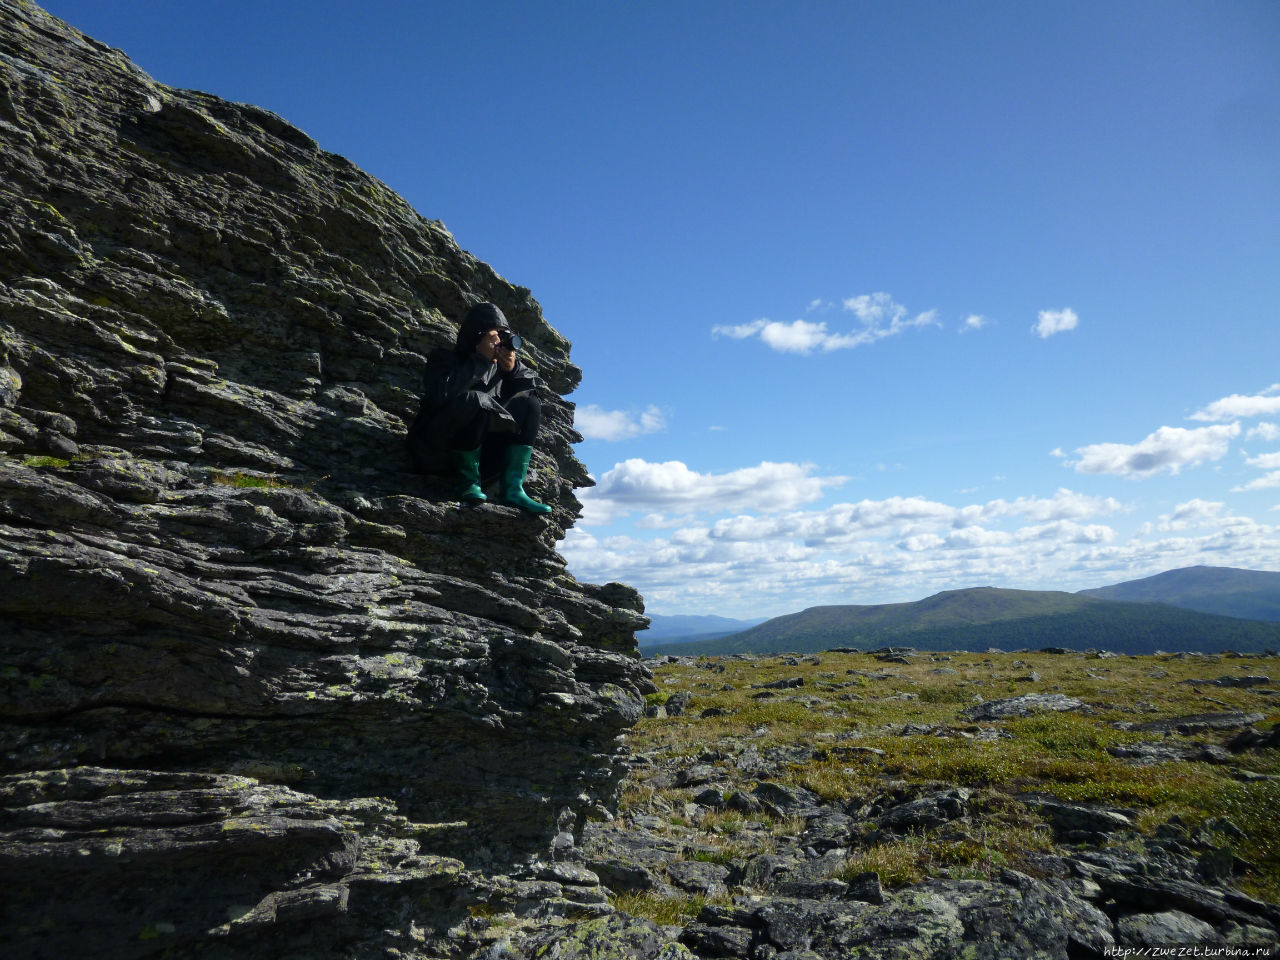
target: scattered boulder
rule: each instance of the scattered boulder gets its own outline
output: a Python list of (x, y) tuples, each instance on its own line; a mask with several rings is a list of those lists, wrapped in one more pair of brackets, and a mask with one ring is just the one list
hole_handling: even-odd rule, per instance
[(695, 764), (678, 771), (675, 778), (674, 787), (687, 787), (700, 786), (724, 779), (724, 771), (712, 764)]
[(1261, 732), (1252, 727), (1248, 727), (1226, 742), (1225, 747), (1232, 752), (1239, 752), (1249, 749), (1275, 749), (1280, 748), (1280, 723), (1265, 732)]
[(807, 816), (818, 812), (820, 806), (816, 795), (802, 787), (794, 786), (784, 786), (767, 780), (758, 784), (752, 791), (754, 795), (773, 816), (782, 817), (792, 815)]
[(987, 721), (1028, 716), (1040, 712), (1058, 712), (1088, 709), (1085, 704), (1077, 699), (1060, 694), (1040, 694), (1036, 693), (1010, 698), (987, 701), (964, 710), (960, 716), (972, 721)]
[(1032, 794), (1019, 794), (1018, 799), (1041, 814), (1052, 826), (1057, 834), (1070, 842), (1097, 841), (1114, 832), (1133, 830), (1136, 811), (1129, 810), (1123, 811), (1090, 805), (1065, 802), (1055, 798)]
[(1242, 711), (1229, 711), (1225, 712), (1197, 714), (1137, 723), (1116, 723), (1117, 728), (1140, 732), (1177, 733), (1184, 736), (1214, 730), (1227, 730), (1243, 728), (1262, 721), (1266, 715), (1259, 713), (1246, 713)]
[(741, 926), (727, 925), (715, 926), (700, 922), (694, 922), (685, 927), (680, 937), (680, 942), (689, 947), (700, 957), (712, 958), (731, 957), (747, 957), (750, 953), (753, 941), (753, 932)]
[(894, 806), (877, 818), (877, 825), (895, 832), (907, 832), (933, 828), (962, 817), (966, 814), (971, 791), (957, 787), (952, 789), (928, 794), (911, 801)]
[(1246, 688), (1264, 685), (1271, 682), (1270, 677), (1263, 675), (1250, 675), (1234, 676), (1228, 675), (1212, 679), (1189, 679), (1179, 682), (1184, 685), (1228, 687), (1235, 688)]
[(721, 864), (696, 860), (682, 860), (667, 864), (666, 870), (673, 884), (679, 888), (691, 893), (708, 897), (727, 893), (726, 882), (730, 874), (729, 868)]
[[(698, 960), (683, 944), (675, 942), (653, 922), (618, 913), (564, 925), (552, 925), (538, 931), (519, 946), (521, 953), (514, 956), (561, 960)], [(492, 956), (513, 956), (509, 947)]]
[(1174, 910), (1164, 912), (1131, 914), (1120, 919), (1116, 925), (1120, 942), (1128, 946), (1144, 948), (1164, 948), (1211, 947), (1221, 944), (1222, 940), (1213, 926), (1191, 915)]
[(690, 693), (686, 691), (678, 691), (667, 698), (663, 705), (667, 716), (674, 717), (681, 716), (685, 714), (692, 698)]
[(753, 689), (765, 689), (769, 690), (784, 689), (793, 689), (801, 687), (805, 685), (805, 681), (803, 677), (790, 677), (764, 683), (751, 685)]
[(1231, 758), (1227, 750), (1216, 745), (1201, 743), (1182, 744), (1174, 742), (1162, 742), (1158, 741), (1108, 746), (1107, 752), (1114, 757), (1145, 765), (1176, 761), (1188, 761), (1220, 764), (1229, 762)]

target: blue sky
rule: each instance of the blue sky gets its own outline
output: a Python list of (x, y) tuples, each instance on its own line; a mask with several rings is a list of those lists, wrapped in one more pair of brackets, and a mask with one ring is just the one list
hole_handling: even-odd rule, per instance
[(896, 602), (972, 585), (1075, 590), (1198, 563), (1280, 570), (1280, 18), (1275, 2), (1193, 2), (426, 2), (49, 0), (48, 10), (128, 54), (159, 81), (268, 107), (384, 181), (512, 282), (529, 287), (585, 372), (577, 394), (580, 456), (598, 482), (561, 550), (581, 580), (629, 582), (643, 591), (651, 612), (770, 616), (816, 604)]

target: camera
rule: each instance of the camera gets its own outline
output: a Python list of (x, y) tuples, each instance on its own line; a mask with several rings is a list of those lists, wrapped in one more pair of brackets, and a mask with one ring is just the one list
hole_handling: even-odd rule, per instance
[(503, 347), (513, 351), (519, 351), (523, 346), (523, 341), (520, 336), (509, 330), (502, 330), (500, 333), (500, 342)]

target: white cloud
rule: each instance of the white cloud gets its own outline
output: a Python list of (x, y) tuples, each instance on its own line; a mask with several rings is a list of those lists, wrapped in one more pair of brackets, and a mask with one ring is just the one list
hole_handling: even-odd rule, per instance
[(1280, 439), (1280, 425), (1268, 422), (1262, 422), (1251, 428), (1246, 434), (1246, 440), (1259, 439), (1268, 442)]
[(1248, 465), (1268, 470), (1275, 469), (1280, 469), (1280, 452), (1275, 452), (1248, 458), (1246, 462)]
[(1031, 329), (1042, 338), (1047, 338), (1058, 333), (1073, 330), (1078, 326), (1078, 316), (1070, 307), (1062, 310), (1039, 310), (1037, 324)]
[(1123, 509), (1120, 502), (1110, 497), (1100, 497), (1081, 494), (1061, 487), (1051, 498), (1022, 497), (1012, 501), (1000, 499), (990, 501), (976, 509), (983, 522), (1010, 516), (1024, 516), (1033, 521), (1046, 522), (1113, 514)]
[(1148, 477), (1165, 470), (1176, 475), (1183, 466), (1193, 466), (1206, 461), (1221, 459), (1228, 451), (1230, 440), (1240, 434), (1240, 425), (1234, 424), (1190, 429), (1163, 426), (1136, 444), (1102, 443), (1076, 449), (1077, 460), (1068, 462), (1078, 473), (1109, 474), (1132, 477)]
[(1005, 531), (997, 531), (975, 526), (957, 531), (949, 535), (945, 542), (948, 547), (955, 549), (969, 549), (1008, 544), (1013, 540), (1013, 535)]
[(732, 339), (745, 339), (759, 333), (770, 321), (764, 317), (746, 324), (736, 325), (717, 325), (712, 328), (713, 335), (728, 337)]
[(587, 512), (584, 522), (596, 523), (638, 511), (660, 511), (682, 513), (716, 513), (751, 509), (764, 511), (787, 510), (822, 497), (825, 488), (846, 482), (844, 477), (813, 477), (813, 464), (763, 462), (756, 467), (744, 468), (721, 474), (705, 474), (694, 471), (681, 461), (656, 463), (634, 458), (617, 464), (599, 479), (596, 486), (583, 491), (580, 497)]
[(1197, 498), (1177, 505), (1172, 513), (1166, 517), (1160, 518), (1167, 523), (1161, 529), (1181, 529), (1191, 525), (1196, 525), (1219, 518), (1225, 506), (1223, 502), (1208, 501)]
[(1017, 539), (1024, 542), (1029, 540), (1050, 541), (1061, 543), (1086, 544), (1108, 542), (1114, 538), (1115, 533), (1109, 526), (1097, 524), (1083, 525), (1067, 520), (1061, 520), (1050, 523), (1022, 528), (1016, 532)]
[(978, 330), (990, 324), (989, 320), (981, 315), (971, 314), (964, 321), (960, 329), (962, 333)]
[(1255, 479), (1245, 484), (1231, 488), (1233, 492), (1247, 492), (1255, 490), (1280, 487), (1280, 470), (1277, 470)]
[[(1234, 394), (1211, 403), (1206, 408), (1191, 415), (1190, 419), (1215, 422), (1280, 413), (1280, 383), (1276, 383), (1253, 396)], [(1257, 429), (1274, 428), (1274, 425), (1262, 424)]]
[(820, 346), (825, 350), (834, 349), (831, 345), (837, 338), (827, 332), (826, 322), (811, 322), (798, 319), (789, 324), (774, 322), (767, 323), (760, 331), (760, 338), (766, 345), (779, 352), (808, 353)]
[(607, 411), (596, 405), (588, 405), (575, 409), (574, 426), (588, 440), (618, 441), (661, 431), (666, 427), (665, 417), (658, 407), (651, 405), (638, 414), (624, 411)]
[[(831, 331), (825, 321), (816, 322), (799, 319), (786, 323), (762, 318), (742, 325), (718, 325), (712, 328), (713, 335), (741, 339), (757, 336), (768, 346), (777, 352), (807, 354), (817, 350), (828, 352), (871, 344), (887, 337), (896, 335), (912, 327), (937, 326), (936, 311), (930, 310), (913, 316), (887, 294), (881, 292), (845, 299), (843, 305), (844, 309), (854, 314), (862, 324), (861, 328), (846, 332)], [(816, 299), (809, 304), (810, 312), (824, 303)]]
[(578, 528), (569, 532), (562, 549), (576, 575), (591, 581), (623, 580), (642, 590), (651, 609), (662, 612), (698, 611), (746, 616), (791, 612), (817, 604), (894, 602), (919, 599), (943, 589), (990, 584), (1027, 589), (1076, 589), (1145, 576), (1172, 568), (1204, 563), (1267, 569), (1280, 553), (1280, 525), (1269, 526), (1228, 512), (1223, 503), (1196, 498), (1178, 504), (1168, 515), (1128, 536), (1098, 519), (1127, 509), (1112, 498), (1092, 497), (1064, 489), (1049, 497), (1025, 497), (968, 504), (950, 504), (917, 497), (893, 497), (764, 515), (745, 512), (707, 524), (688, 521), (651, 532), (657, 537), (619, 536), (598, 538)]

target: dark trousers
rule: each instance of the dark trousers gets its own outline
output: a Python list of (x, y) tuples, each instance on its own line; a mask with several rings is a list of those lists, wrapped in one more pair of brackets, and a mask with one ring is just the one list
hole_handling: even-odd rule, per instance
[(463, 401), (450, 405), (429, 416), (420, 415), (411, 428), (408, 440), (410, 453), (417, 468), (427, 473), (447, 473), (452, 467), (449, 450), (472, 450), (481, 447), (481, 473), (485, 478), (495, 476), (500, 469), (506, 449), (512, 445), (532, 446), (541, 423), (542, 409), (540, 400), (532, 393), (510, 399), (504, 406), (517, 424), (514, 432), (493, 432), (489, 430), (491, 415), (486, 411), (467, 413)]

